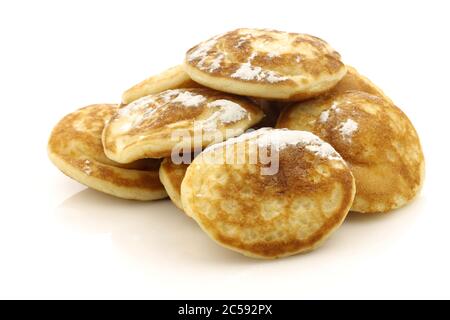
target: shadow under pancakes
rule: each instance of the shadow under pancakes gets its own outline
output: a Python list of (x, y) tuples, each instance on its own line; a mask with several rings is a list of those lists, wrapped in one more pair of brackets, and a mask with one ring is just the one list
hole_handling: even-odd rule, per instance
[(384, 250), (391, 247), (393, 243), (401, 240), (403, 235), (415, 224), (421, 214), (425, 213), (425, 208), (426, 198), (420, 193), (411, 203), (401, 208), (385, 213), (375, 213), (367, 214), (355, 212), (349, 212), (343, 224), (331, 237), (324, 245), (324, 250), (336, 250), (337, 246), (348, 251), (365, 248), (372, 251)]
[(256, 261), (221, 247), (212, 241), (208, 237), (193, 220), (188, 217), (168, 200), (161, 200), (145, 202), (119, 199), (88, 188), (65, 200), (56, 209), (57, 219), (64, 225), (79, 232), (87, 234), (111, 234), (113, 245), (120, 253), (144, 265), (166, 264), (172, 268), (175, 266), (172, 260), (181, 261), (188, 261), (200, 264), (208, 263), (225, 264), (250, 264)]

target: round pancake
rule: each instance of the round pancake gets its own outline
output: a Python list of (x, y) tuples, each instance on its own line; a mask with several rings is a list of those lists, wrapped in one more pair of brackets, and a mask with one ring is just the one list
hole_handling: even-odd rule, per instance
[(181, 184), (185, 175), (186, 171), (190, 164), (179, 163), (181, 164), (176, 164), (169, 158), (165, 158), (162, 162), (159, 171), (160, 179), (166, 190), (169, 196), (172, 201), (178, 208), (183, 209), (181, 201)]
[(167, 195), (163, 186), (159, 180), (158, 172), (160, 161), (152, 159), (141, 160), (125, 165), (113, 162), (104, 155), (101, 137), (105, 123), (116, 113), (117, 105), (109, 104), (98, 104), (82, 108), (66, 116), (56, 125), (51, 134), (48, 145), (48, 153), (51, 160), (64, 174), (89, 187), (120, 198), (142, 200), (151, 200), (165, 198)]
[(193, 80), (207, 87), (226, 92), (242, 95), (262, 98), (299, 101), (318, 95), (334, 87), (346, 72), (346, 66), (341, 62), (339, 54), (324, 41), (316, 37), (304, 34), (290, 33), (273, 30), (255, 29), (237, 29), (237, 30), (214, 37), (193, 47), (187, 52), (184, 65), (186, 71)]
[[(182, 205), (186, 213), (193, 218), (210, 237), (221, 245), (251, 257), (270, 259), (312, 250), (322, 243), (343, 221), (352, 203), (355, 192), (354, 179), (346, 163), (332, 147), (314, 135), (308, 132), (263, 128), (209, 147), (194, 159), (187, 171), (181, 186)], [(278, 162), (278, 171), (275, 165), (272, 171), (266, 169)], [(269, 156), (272, 161), (266, 161), (264, 155)]]
[(156, 94), (166, 90), (181, 88), (189, 88), (200, 87), (202, 86), (192, 80), (184, 70), (182, 64), (168, 69), (157, 75), (152, 76), (135, 85), (123, 93), (122, 98), (122, 104), (128, 104), (142, 97), (152, 94)]
[(312, 132), (331, 144), (342, 156), (350, 166), (356, 181), (357, 191), (352, 210), (365, 213), (386, 212), (405, 205), (418, 193), (423, 182), (424, 174), (424, 158), (418, 136), (411, 122), (403, 112), (389, 101), (381, 97), (358, 91), (349, 91), (323, 99), (315, 99), (286, 108), (283, 112), (276, 127), (308, 131)]
[(156, 95), (149, 95), (121, 108), (106, 126), (103, 132), (103, 141), (105, 153), (110, 159), (122, 163), (127, 163), (144, 158), (161, 158), (170, 156), (172, 152), (179, 153), (189, 153), (215, 142), (220, 142), (230, 137), (238, 135), (261, 120), (263, 113), (260, 108), (245, 98), (219, 92), (214, 90), (197, 88), (198, 89), (184, 89), (168, 90)]

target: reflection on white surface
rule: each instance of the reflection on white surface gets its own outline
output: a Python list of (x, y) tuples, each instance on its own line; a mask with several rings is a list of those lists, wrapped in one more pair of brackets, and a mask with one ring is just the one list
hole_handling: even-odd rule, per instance
[(249, 264), (255, 261), (221, 247), (209, 239), (195, 222), (172, 204), (169, 199), (147, 202), (142, 202), (118, 199), (91, 189), (85, 189), (64, 201), (57, 209), (58, 217), (62, 223), (83, 233), (97, 234), (106, 233), (111, 234), (113, 246), (123, 254), (144, 264), (173, 260), (195, 261), (195, 263), (230, 264)]
[[(196, 265), (218, 265), (222, 266), (239, 265), (247, 266), (272, 262), (251, 259), (217, 245), (205, 234), (195, 222), (172, 204), (168, 199), (149, 202), (141, 202), (118, 199), (91, 189), (85, 189), (64, 201), (57, 209), (57, 218), (62, 224), (83, 234), (111, 234), (113, 248), (126, 257), (141, 265), (167, 264), (169, 268), (173, 267), (173, 261), (178, 264), (182, 261)], [(401, 240), (402, 236), (413, 225), (422, 210), (424, 199), (420, 196), (416, 201), (405, 207), (386, 214), (362, 214), (350, 212), (346, 220), (339, 230), (329, 238), (322, 247), (313, 252), (279, 260), (277, 261), (290, 261), (296, 258), (300, 264), (310, 256), (331, 253), (349, 253), (360, 247), (364, 251), (382, 249), (388, 247), (394, 242)]]

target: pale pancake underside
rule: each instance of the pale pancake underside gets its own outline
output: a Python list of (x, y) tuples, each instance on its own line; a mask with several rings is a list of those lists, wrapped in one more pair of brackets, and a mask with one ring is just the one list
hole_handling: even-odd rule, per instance
[(403, 206), (413, 199), (420, 189), (424, 176), (424, 159), (419, 139), (413, 126), (405, 114), (388, 100), (360, 91), (348, 91), (327, 98), (315, 99), (286, 108), (280, 117), (277, 127), (298, 130), (306, 130), (314, 133), (332, 145), (348, 163), (355, 177), (357, 189), (356, 195), (352, 210), (365, 213), (384, 212)]
[(112, 160), (122, 163), (126, 163), (144, 158), (161, 158), (170, 156), (175, 150), (187, 153), (233, 136), (239, 135), (252, 126), (260, 121), (264, 115), (260, 108), (248, 99), (208, 89), (186, 89), (168, 90), (156, 95), (147, 96), (119, 109), (118, 112), (106, 126), (103, 133), (103, 142), (106, 155)]
[[(249, 256), (268, 259), (286, 256), (314, 249), (326, 239), (343, 221), (352, 203), (355, 191), (354, 181), (351, 173), (345, 162), (330, 145), (308, 132), (276, 130), (263, 128), (208, 148), (195, 158), (193, 162), (188, 168), (181, 187), (182, 204), (186, 213), (197, 221), (202, 228), (210, 237), (223, 246)], [(262, 174), (261, 169), (266, 166), (259, 161), (253, 163), (250, 159), (258, 153), (266, 152), (268, 147), (279, 155), (279, 171), (271, 175)], [(227, 163), (223, 162), (231, 150), (235, 156), (228, 159)]]
[(194, 47), (187, 52), (184, 65), (186, 71), (192, 79), (201, 84), (214, 89), (241, 95), (271, 99), (291, 100), (298, 101), (317, 95), (332, 88), (346, 73), (346, 67), (340, 60), (340, 55), (323, 40), (309, 35), (283, 32), (273, 30), (251, 29), (239, 29), (212, 38)]
[(165, 198), (167, 194), (159, 180), (158, 170), (160, 161), (151, 159), (138, 161), (125, 165), (114, 162), (105, 157), (101, 140), (101, 135), (105, 124), (115, 113), (118, 106), (110, 104), (102, 104), (98, 105), (92, 105), (78, 110), (64, 117), (54, 128), (50, 137), (48, 147), (48, 154), (53, 163), (65, 174), (83, 184), (94, 189), (125, 199), (150, 200)]

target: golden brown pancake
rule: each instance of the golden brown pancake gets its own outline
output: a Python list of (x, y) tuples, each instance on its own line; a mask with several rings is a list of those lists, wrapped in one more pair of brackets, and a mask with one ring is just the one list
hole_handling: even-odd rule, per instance
[(142, 97), (152, 94), (156, 94), (166, 90), (182, 88), (187, 88), (202, 87), (191, 79), (184, 70), (182, 64), (168, 69), (157, 75), (152, 76), (135, 85), (123, 93), (122, 98), (122, 104), (128, 104)]
[(142, 200), (151, 200), (165, 198), (167, 195), (160, 181), (158, 172), (160, 161), (152, 159), (141, 160), (125, 165), (110, 160), (104, 155), (101, 136), (105, 123), (116, 113), (117, 105), (109, 104), (98, 104), (82, 108), (66, 116), (56, 125), (51, 134), (48, 145), (48, 153), (51, 160), (64, 174), (89, 187), (120, 198)]
[(352, 210), (365, 213), (384, 212), (403, 206), (413, 199), (420, 189), (424, 176), (424, 159), (418, 135), (408, 117), (396, 106), (382, 97), (359, 91), (346, 91), (346, 92), (322, 99), (313, 99), (284, 109), (276, 127), (310, 131), (329, 143), (338, 151), (347, 162), (352, 171), (356, 181), (357, 192)]
[[(263, 128), (209, 147), (196, 157), (188, 168), (181, 186), (182, 205), (186, 213), (193, 218), (210, 237), (223, 246), (251, 257), (270, 259), (286, 256), (314, 249), (319, 245), (342, 223), (352, 203), (355, 192), (354, 179), (346, 163), (330, 145), (309, 132)], [(271, 162), (264, 156), (270, 156)]]
[(187, 169), (189, 165), (184, 163), (176, 164), (170, 158), (166, 158), (162, 161), (159, 172), (161, 181), (165, 188), (169, 196), (172, 201), (178, 208), (183, 209), (181, 201), (181, 184), (185, 175)]
[(318, 95), (334, 87), (346, 72), (346, 68), (340, 59), (340, 55), (324, 41), (310, 35), (260, 29), (237, 29), (237, 30), (214, 37), (193, 47), (187, 52), (184, 65), (186, 71), (193, 80), (207, 87), (226, 92), (260, 98), (298, 101)]
[(222, 141), (230, 137), (238, 135), (261, 120), (263, 113), (260, 108), (245, 98), (219, 92), (214, 90), (197, 88), (198, 89), (186, 89), (168, 90), (156, 95), (149, 95), (121, 108), (104, 129), (103, 138), (105, 154), (112, 160), (122, 163), (127, 163), (144, 158), (161, 158), (170, 156), (172, 152), (179, 153), (188, 153), (206, 146), (214, 142)]

